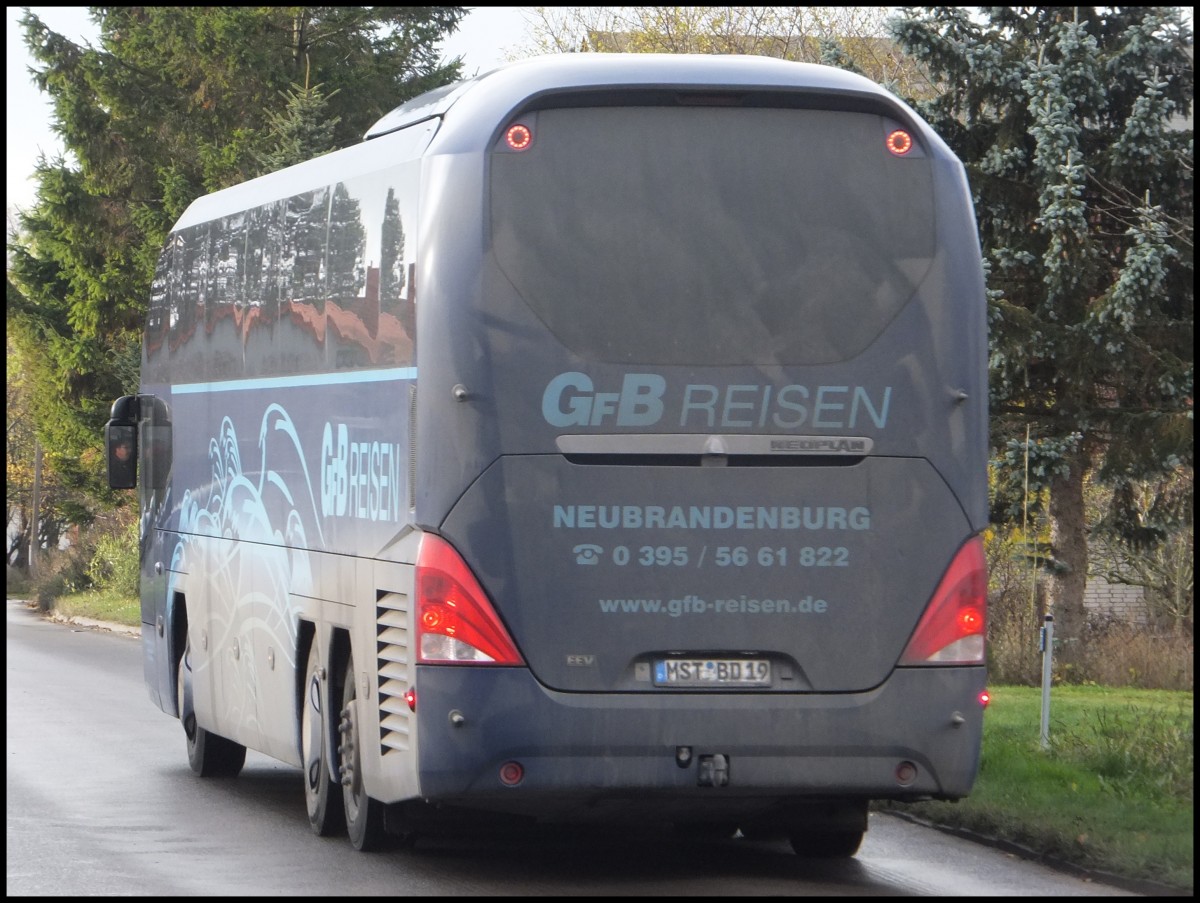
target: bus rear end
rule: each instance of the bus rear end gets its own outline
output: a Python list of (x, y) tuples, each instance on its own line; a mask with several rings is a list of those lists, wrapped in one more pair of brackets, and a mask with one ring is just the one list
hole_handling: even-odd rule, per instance
[(758, 59), (653, 60), (559, 65), (533, 90), (522, 69), (448, 114), (429, 157), (424, 229), (427, 256), (419, 263), (416, 522), (423, 528), (414, 592), (419, 651), (415, 684), (420, 796), (430, 802), (558, 819), (651, 821), (790, 834), (798, 849), (853, 852), (871, 799), (962, 798), (975, 778), (981, 739), (986, 581), (980, 533), (986, 522), (986, 349), (983, 283), (973, 214), (961, 165), (913, 112), (864, 80), (825, 69)]

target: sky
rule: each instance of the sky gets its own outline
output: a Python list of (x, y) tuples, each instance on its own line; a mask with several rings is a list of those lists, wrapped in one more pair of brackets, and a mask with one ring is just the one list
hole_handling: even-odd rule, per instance
[[(7, 144), (6, 211), (33, 206), (35, 186), (31, 178), (40, 152), (51, 158), (62, 152), (62, 144), (50, 129), (52, 111), (49, 102), (33, 83), (28, 71), (33, 62), (24, 43), (23, 33), (18, 23), (23, 11), (23, 7), (6, 7), (7, 41), (7, 107), (6, 118)], [(460, 24), (457, 32), (441, 45), (446, 59), (462, 55), (464, 75), (474, 75), (506, 61), (505, 51), (522, 44), (527, 35), (527, 25), (520, 7), (475, 7)], [(94, 42), (99, 32), (82, 7), (29, 7), (51, 29), (79, 42)]]

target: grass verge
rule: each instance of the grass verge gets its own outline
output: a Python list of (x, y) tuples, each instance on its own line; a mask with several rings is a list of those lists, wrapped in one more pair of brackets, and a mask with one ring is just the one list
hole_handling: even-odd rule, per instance
[(1048, 750), (1040, 745), (1041, 689), (1007, 686), (992, 688), (992, 701), (986, 714), (980, 773), (970, 797), (955, 803), (881, 804), (881, 808), (905, 812), (940, 825), (961, 828), (1037, 851), (1045, 858), (1122, 877), (1193, 891), (1193, 792), (1193, 693), (1066, 685), (1052, 688)]
[(77, 617), (105, 621), (131, 627), (141, 626), (140, 602), (118, 592), (107, 590), (89, 590), (59, 597), (55, 602), (53, 608), (56, 615), (66, 618)]

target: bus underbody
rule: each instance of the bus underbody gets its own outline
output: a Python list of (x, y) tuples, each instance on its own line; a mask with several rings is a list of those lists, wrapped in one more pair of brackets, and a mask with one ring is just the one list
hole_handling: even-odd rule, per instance
[(845, 826), (865, 817), (865, 802), (871, 799), (957, 799), (968, 793), (977, 767), (982, 709), (977, 697), (984, 688), (984, 668), (899, 668), (879, 687), (864, 693), (828, 694), (673, 693), (621, 694), (562, 693), (544, 689), (522, 668), (421, 667), (417, 680), (421, 804), (392, 807), (388, 814), (399, 823), (421, 823), (439, 812), (450, 816), (459, 808), (525, 816), (544, 821), (727, 826), (751, 835)]

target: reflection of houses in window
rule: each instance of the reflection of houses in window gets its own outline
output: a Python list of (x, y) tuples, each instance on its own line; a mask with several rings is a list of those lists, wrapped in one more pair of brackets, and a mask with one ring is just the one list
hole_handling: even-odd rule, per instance
[(368, 266), (364, 296), (355, 300), (363, 304), (358, 313), (366, 326), (369, 334), (373, 336), (377, 335), (379, 326), (380, 300), (380, 271), (378, 267)]
[[(328, 327), (336, 348), (335, 366), (339, 368), (367, 364), (383, 365), (412, 363), (413, 357), (413, 341), (409, 331), (396, 313), (382, 309), (380, 297), (380, 268), (372, 265), (367, 268), (363, 294), (340, 305), (331, 300), (328, 305)], [(401, 307), (413, 304), (411, 280), (408, 286), (408, 296), (402, 300)]]
[(405, 366), (414, 362), (412, 264), (404, 267), (404, 230), (394, 189), (388, 188), (382, 227), (374, 236), (363, 227), (359, 202), (341, 182), (271, 202), (172, 233), (157, 264), (144, 348), (145, 375), (178, 381), (300, 374), (356, 366)]
[(315, 346), (323, 345), (325, 332), (325, 311), (316, 305), (302, 301), (289, 301), (284, 304), (284, 310), (287, 314), (290, 323), (301, 328), (303, 332), (314, 340)]

